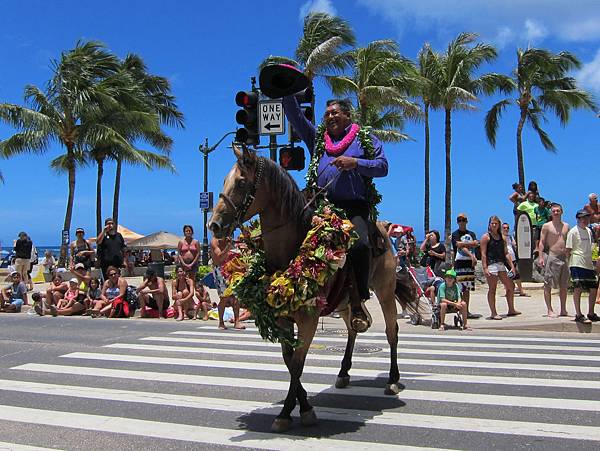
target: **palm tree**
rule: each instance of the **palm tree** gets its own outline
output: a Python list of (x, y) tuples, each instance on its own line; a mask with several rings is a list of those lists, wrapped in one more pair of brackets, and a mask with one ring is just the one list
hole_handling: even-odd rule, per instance
[(424, 232), (430, 231), (430, 140), (429, 117), (430, 110), (439, 108), (439, 95), (435, 78), (436, 69), (435, 65), (439, 60), (439, 56), (436, 55), (427, 42), (419, 52), (417, 59), (418, 72), (415, 78), (416, 92), (416, 96), (420, 98), (423, 106), (424, 136)]
[[(142, 58), (134, 54), (129, 54), (122, 63), (121, 70), (129, 76), (135, 85), (135, 94), (130, 100), (133, 108), (140, 111), (157, 115), (159, 124), (184, 128), (184, 116), (179, 110), (171, 91), (170, 83), (167, 78), (150, 74)], [(175, 170), (169, 156), (172, 140), (161, 131), (159, 127), (155, 129), (144, 126), (140, 123), (132, 122), (133, 127), (125, 134), (132, 141), (138, 139), (145, 141), (162, 152), (158, 153), (136, 149), (135, 152), (119, 152), (114, 156), (117, 163), (113, 204), (113, 221), (118, 225), (120, 188), (123, 162), (135, 165), (142, 165), (149, 169), (154, 168)]]
[(409, 138), (401, 132), (405, 117), (417, 117), (419, 113), (419, 108), (407, 99), (405, 94), (410, 88), (402, 85), (399, 81), (413, 78), (415, 69), (413, 63), (399, 54), (396, 42), (389, 40), (372, 41), (365, 48), (358, 48), (347, 52), (347, 60), (351, 61), (351, 75), (329, 75), (326, 79), (334, 94), (338, 96), (348, 96), (356, 101), (356, 120), (362, 125), (373, 127), (373, 133), (385, 142), (399, 142)]
[(498, 56), (494, 47), (483, 43), (472, 45), (478, 36), (471, 33), (462, 33), (450, 43), (445, 54), (441, 56), (433, 55), (434, 60), (432, 64), (435, 71), (435, 79), (439, 93), (440, 107), (444, 109), (445, 115), (445, 222), (444, 234), (447, 242), (451, 231), (452, 184), (451, 161), (452, 112), (456, 110), (472, 110), (479, 94), (491, 94), (497, 90), (509, 93), (512, 88), (512, 81), (504, 75), (492, 73), (475, 77), (474, 73), (483, 63), (492, 61)]
[(513, 74), (512, 80), (518, 94), (516, 99), (504, 99), (492, 106), (485, 118), (485, 129), (488, 140), (494, 148), (496, 144), (496, 135), (501, 115), (506, 107), (515, 104), (519, 109), (520, 113), (517, 128), (517, 157), (519, 182), (525, 186), (525, 179), (522, 140), (522, 132), (526, 122), (535, 130), (544, 148), (549, 151), (557, 151), (555, 146), (548, 135), (540, 126), (540, 122), (546, 120), (544, 113), (549, 110), (557, 116), (563, 127), (568, 123), (571, 109), (586, 109), (595, 110), (596, 107), (590, 95), (585, 91), (578, 88), (575, 79), (567, 75), (570, 71), (580, 68), (581, 63), (575, 56), (568, 52), (561, 52), (557, 54), (541, 49), (530, 48), (526, 50), (518, 49), (517, 54), (517, 66)]
[[(104, 45), (98, 42), (83, 42), (79, 41), (75, 48), (62, 54), (60, 59), (53, 61), (53, 75), (44, 91), (34, 86), (28, 85), (25, 89), (25, 100), (32, 108), (11, 104), (0, 104), (0, 118), (21, 131), (0, 143), (0, 154), (7, 157), (22, 153), (45, 153), (52, 143), (58, 143), (66, 148), (66, 153), (53, 161), (53, 168), (68, 172), (68, 197), (63, 230), (70, 230), (74, 200), (76, 166), (83, 161), (84, 152), (100, 142), (117, 142), (124, 146), (128, 144), (115, 130), (93, 121), (102, 110), (113, 107), (116, 103), (111, 86), (101, 83), (119, 68), (119, 60), (105, 49)], [(66, 257), (66, 245), (62, 245), (60, 262), (64, 264)]]

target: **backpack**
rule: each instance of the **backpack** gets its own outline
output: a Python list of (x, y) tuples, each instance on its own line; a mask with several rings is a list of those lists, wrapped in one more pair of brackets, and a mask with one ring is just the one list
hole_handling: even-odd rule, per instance
[(135, 287), (128, 286), (124, 295), (115, 298), (112, 303), (112, 308), (109, 317), (114, 318), (128, 318), (134, 315), (135, 311), (139, 307), (137, 295)]

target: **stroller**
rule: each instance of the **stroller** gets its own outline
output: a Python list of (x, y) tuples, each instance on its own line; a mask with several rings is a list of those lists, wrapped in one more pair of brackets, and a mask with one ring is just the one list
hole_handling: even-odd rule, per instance
[(407, 311), (410, 316), (410, 322), (413, 326), (421, 324), (424, 317), (432, 318), (433, 313), (432, 306), (429, 300), (425, 295), (425, 290), (429, 280), (433, 280), (435, 276), (429, 267), (421, 268), (417, 268), (410, 266), (406, 268), (400, 268), (396, 273), (396, 287), (395, 291), (396, 299), (400, 304)]

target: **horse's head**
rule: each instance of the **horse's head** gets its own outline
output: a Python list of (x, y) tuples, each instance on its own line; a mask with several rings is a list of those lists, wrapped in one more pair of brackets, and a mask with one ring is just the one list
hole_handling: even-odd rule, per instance
[(213, 210), (209, 224), (209, 228), (216, 238), (231, 236), (237, 226), (259, 213), (259, 203), (255, 198), (262, 177), (265, 161), (259, 158), (244, 145), (240, 148), (235, 143), (233, 147), (237, 160), (225, 179), (223, 189)]

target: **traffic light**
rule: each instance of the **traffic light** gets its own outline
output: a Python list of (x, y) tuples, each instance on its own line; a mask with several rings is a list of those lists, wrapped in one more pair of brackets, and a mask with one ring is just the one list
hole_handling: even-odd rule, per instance
[[(293, 95), (299, 104), (304, 115), (307, 120), (314, 124), (315, 122), (315, 118), (313, 106), (314, 100), (314, 94), (311, 85), (305, 89)], [(300, 137), (295, 131), (291, 125), (289, 127), (289, 139), (291, 143), (301, 141)]]
[(303, 170), (305, 166), (305, 155), (303, 147), (286, 146), (279, 150), (279, 162), (282, 167), (287, 170)]
[(258, 114), (257, 110), (258, 102), (258, 93), (254, 91), (239, 91), (236, 95), (235, 100), (236, 104), (243, 108), (236, 113), (236, 122), (244, 127), (236, 131), (235, 140), (237, 142), (255, 146), (259, 144), (258, 121)]

